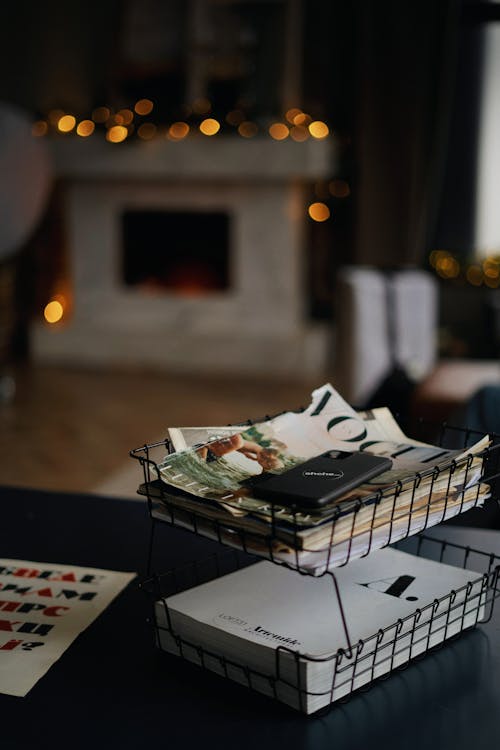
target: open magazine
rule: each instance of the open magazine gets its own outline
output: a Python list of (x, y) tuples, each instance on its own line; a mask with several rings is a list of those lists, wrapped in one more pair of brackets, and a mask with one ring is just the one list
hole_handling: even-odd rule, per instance
[[(170, 521), (189, 527), (196, 515), (198, 532), (241, 548), (243, 532), (246, 549), (318, 573), (438, 523), (476, 505), (481, 505), (488, 496), (489, 486), (481, 482), (483, 471), (483, 452), (490, 442), (487, 436), (463, 451), (449, 450), (410, 439), (403, 433), (387, 407), (357, 413), (329, 383), (313, 392), (310, 405), (301, 412), (286, 412), (274, 418), (243, 427), (169, 428), (169, 435), (175, 452), (163, 457), (158, 466), (157, 497), (161, 500), (154, 512), (159, 515), (168, 513)], [(363, 451), (392, 458), (392, 468), (318, 510), (306, 511), (264, 502), (254, 497), (248, 480), (265, 472), (278, 474), (330, 449), (345, 451)]]

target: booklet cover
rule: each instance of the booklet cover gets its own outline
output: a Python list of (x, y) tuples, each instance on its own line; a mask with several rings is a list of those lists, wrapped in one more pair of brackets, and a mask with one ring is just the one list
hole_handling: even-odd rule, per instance
[[(253, 669), (251, 686), (268, 694), (275, 692), (269, 677), (275, 678), (278, 699), (309, 713), (337, 699), (467, 627), (474, 625), (483, 614), (484, 584), (481, 574), (430, 561), (387, 547), (337, 570), (335, 576), (339, 588), (348, 634), (347, 638), (333, 580), (330, 575), (314, 578), (268, 562), (261, 562), (155, 603), (160, 647), (168, 651), (180, 653), (177, 636), (183, 639), (182, 655), (198, 664), (203, 660), (196, 646), (204, 648), (203, 664), (216, 671), (248, 685), (248, 679), (241, 667)], [(168, 629), (167, 606), (173, 635)], [(349, 658), (348, 637), (353, 648)], [(225, 668), (218, 656), (228, 660)], [(338, 649), (345, 649), (339, 658)]]

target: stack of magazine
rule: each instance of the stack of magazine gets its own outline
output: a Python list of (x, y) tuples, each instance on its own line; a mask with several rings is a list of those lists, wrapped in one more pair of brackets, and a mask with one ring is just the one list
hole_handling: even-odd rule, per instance
[[(413, 658), (477, 622), (483, 615), (487, 581), (479, 574), (387, 548), (339, 569), (336, 575), (340, 598), (334, 597), (330, 576), (309, 578), (282, 566), (263, 561), (156, 602), (155, 610), (158, 644), (161, 648), (273, 697), (305, 713), (312, 713), (398, 667), (405, 665)], [(345, 627), (339, 608), (343, 604)]]
[[(225, 427), (169, 427), (167, 441), (131, 452), (144, 465), (145, 481), (138, 490), (149, 498), (151, 517), (189, 530), (265, 559), (180, 592), (156, 589), (154, 622), (158, 646), (310, 714), (403, 665), (483, 618), (491, 584), (492, 555), (485, 574), (443, 564), (443, 546), (438, 563), (388, 546), (484, 502), (491, 493), (484, 476), (489, 436), (463, 449), (446, 449), (407, 438), (387, 407), (357, 413), (328, 383), (314, 391), (308, 407), (244, 425)], [(311, 458), (337, 453), (358, 459), (362, 453), (385, 458), (384, 472), (353, 483), (338, 495), (324, 494), (321, 504), (300, 504), (292, 481), (290, 494), (264, 500), (257, 484), (303, 476)], [(158, 460), (152, 458), (151, 449), (162, 452)]]
[[(491, 492), (488, 484), (483, 482), (484, 452), (490, 443), (488, 435), (465, 449), (446, 449), (411, 439), (404, 434), (388, 408), (379, 408), (357, 413), (329, 383), (314, 391), (308, 407), (244, 426), (224, 427), (169, 427), (168, 436), (174, 451), (163, 456), (156, 462), (149, 480), (138, 489), (152, 499), (154, 516), (230, 545), (316, 576), (450, 518), (470, 508), (482, 505)], [(328, 450), (370, 453), (391, 459), (391, 468), (318, 508), (306, 509), (287, 503), (263, 501), (252, 493), (252, 481), (263, 475), (281, 474)]]

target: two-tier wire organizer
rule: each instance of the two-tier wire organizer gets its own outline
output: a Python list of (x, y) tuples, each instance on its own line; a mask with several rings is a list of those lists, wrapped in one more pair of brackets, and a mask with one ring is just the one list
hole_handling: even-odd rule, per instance
[[(490, 620), (499, 591), (500, 555), (445, 541), (422, 532), (482, 503), (481, 492), (489, 485), (489, 503), (496, 502), (500, 460), (500, 439), (496, 435), (479, 455), (452, 462), (445, 470), (436, 466), (425, 483), (418, 472), (403, 483), (395, 482), (389, 504), (386, 488), (346, 506), (340, 502), (326, 529), (310, 546), (303, 544), (298, 514), (283, 524), (280, 508), (272, 508), (269, 524), (241, 522), (239, 518), (218, 512), (215, 507), (201, 510), (162, 481), (159, 465), (174, 450), (169, 439), (135, 448), (129, 454), (142, 465), (143, 481), (137, 491), (146, 497), (151, 520), (146, 579), (141, 584), (152, 601), (155, 642), (160, 648), (270, 696), (308, 714), (330, 706), (398, 670), (466, 630)], [(271, 562), (305, 576), (329, 578), (343, 636), (343, 645), (327, 656), (313, 657), (285, 644), (276, 645), (272, 662), (259, 669), (237, 654), (228, 654), (178, 632), (169, 607), (169, 597), (263, 560)], [(352, 639), (338, 583), (339, 571), (349, 563), (386, 547), (401, 548), (413, 555), (477, 573), (462, 586), (455, 588), (362, 638)], [(218, 542), (220, 547), (214, 556), (164, 571), (155, 569), (156, 530), (159, 524), (167, 524)], [(466, 446), (483, 436), (477, 431), (443, 425), (438, 443), (445, 446), (450, 437)], [(480, 460), (481, 477), (468, 483), (467, 477)], [(322, 673), (318, 682), (312, 683), (309, 675)], [(398, 502), (405, 492), (406, 503)], [(454, 476), (462, 477), (458, 487)], [(241, 430), (252, 424), (249, 419)]]

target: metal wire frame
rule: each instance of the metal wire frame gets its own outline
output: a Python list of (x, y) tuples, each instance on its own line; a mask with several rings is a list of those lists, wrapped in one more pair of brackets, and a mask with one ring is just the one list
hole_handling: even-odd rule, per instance
[[(301, 527), (297, 522), (284, 525), (274, 505), (270, 502), (271, 516), (268, 525), (262, 524), (262, 531), (254, 531), (240, 527), (233, 519), (210, 518), (191, 509), (182, 508), (172, 500), (171, 489), (162, 481), (156, 454), (160, 453), (162, 458), (172, 450), (170, 442), (165, 440), (135, 448), (129, 454), (142, 465), (145, 491), (152, 523), (148, 552), (147, 574), (153, 569), (153, 554), (155, 530), (158, 522), (171, 524), (224, 544), (284, 565), (305, 575), (323, 576), (336, 567), (346, 565), (351, 559), (368, 555), (374, 550), (403, 539), (462, 512), (470, 469), (475, 457), (469, 455), (460, 460), (453, 460), (448, 468), (434, 467), (424, 474), (417, 472), (404, 482), (398, 481), (391, 486), (377, 491), (369, 497), (337, 504), (330, 520), (329, 532), (321, 546), (309, 547), (300, 540)], [(483, 461), (483, 476), (468, 488), (467, 508), (473, 507), (479, 502), (480, 482), (491, 484), (495, 496), (499, 477), (500, 451), (500, 439), (495, 435), (492, 445), (477, 456)], [(478, 431), (441, 425), (441, 443), (450, 432), (466, 445), (474, 435), (483, 435)], [(446, 485), (440, 513), (434, 509), (433, 493), (437, 480)], [(465, 472), (461, 490), (455, 491), (452, 477), (459, 469)], [(351, 525), (339, 542), (336, 535), (339, 521), (346, 519)], [(410, 497), (405, 509), (398, 508), (398, 500), (404, 490)], [(423, 496), (418, 493), (424, 479), (428, 482), (428, 490)], [(359, 514), (364, 511), (363, 531), (358, 528)], [(298, 512), (291, 508), (294, 520)], [(476, 497), (470, 498), (475, 487)], [(309, 563), (303, 561), (309, 557)]]
[[(322, 704), (314, 713), (329, 710), (331, 704), (347, 700), (352, 694), (366, 689), (375, 682), (386, 679), (394, 672), (405, 668), (416, 659), (420, 658), (479, 623), (491, 620), (495, 600), (499, 594), (500, 556), (421, 534), (413, 539), (415, 556), (423, 556), (449, 564), (451, 558), (457, 567), (467, 568), (473, 559), (474, 569), (482, 568), (477, 578), (388, 625), (370, 636), (352, 644), (347, 633), (346, 646), (325, 657), (310, 657), (283, 645), (276, 647), (273, 673), (266, 673), (185, 639), (174, 629), (167, 601), (169, 596), (253, 563), (257, 558), (227, 549), (213, 555), (150, 577), (141, 585), (153, 601), (161, 601), (162, 617), (152, 616), (156, 642), (162, 649), (162, 635), (168, 633), (178, 655), (279, 700), (283, 700), (283, 690), (287, 691), (288, 697), (285, 701), (304, 713), (309, 713), (308, 700)], [(319, 665), (329, 678), (323, 690), (312, 691), (307, 684), (307, 667), (314, 664)], [(334, 593), (339, 598), (338, 588)]]
[[(163, 589), (165, 580), (170, 579), (177, 592), (183, 572), (189, 571), (199, 583), (201, 572), (206, 580), (209, 565), (207, 560), (194, 562), (188, 566), (173, 569), (164, 574), (150, 576), (142, 585), (157, 600), (162, 598), (165, 616), (163, 624), (153, 617), (157, 643), (161, 645), (160, 633), (165, 632), (171, 636), (180, 655), (255, 689), (265, 692), (280, 700), (282, 687), (296, 695), (296, 708), (307, 713), (307, 699), (317, 697), (327, 711), (332, 703), (348, 699), (353, 693), (366, 689), (375, 681), (385, 679), (393, 672), (401, 669), (477, 623), (491, 619), (494, 601), (498, 595), (499, 557), (493, 553), (488, 553), (421, 535), (411, 538), (417, 545), (415, 554), (420, 555), (424, 544), (439, 545), (437, 558), (442, 563), (451, 550), (463, 555), (461, 566), (465, 568), (471, 556), (480, 556), (487, 569), (478, 579), (401, 619), (369, 637), (352, 643), (349, 635), (335, 574), (329, 569), (332, 544), (325, 547), (327, 565), (320, 574), (331, 576), (333, 593), (338, 601), (347, 646), (324, 659), (307, 657), (284, 646), (275, 649), (275, 668), (273, 674), (266, 674), (189, 642), (174, 632)], [(232, 556), (234, 569), (263, 558), (282, 564), (276, 557), (275, 546), (279, 520), (273, 516), (269, 535), (258, 535), (235, 527), (228, 523), (202, 517), (191, 511), (182, 511), (190, 531), (219, 541), (226, 546), (224, 554)], [(149, 511), (152, 519), (147, 568), (151, 575), (156, 524), (165, 522), (178, 525), (179, 508), (168, 502), (168, 495), (160, 489), (161, 519), (155, 516), (158, 500), (149, 490), (153, 480), (161, 481), (158, 466), (151, 454), (156, 448), (170, 453), (169, 440), (139, 447), (129, 453), (142, 465)], [(331, 680), (327, 690), (315, 694), (304, 684), (304, 664), (325, 663), (331, 668)], [(493, 446), (480, 455), (485, 468), (483, 480), (495, 486), (499, 478), (500, 439), (494, 435)], [(398, 539), (404, 539), (413, 533), (412, 516), (415, 495), (423, 476), (418, 474), (413, 477), (412, 493), (406, 527), (397, 529)], [(462, 440), (465, 448), (473, 436), (481, 436), (479, 431), (441, 425), (441, 443), (449, 432)], [(389, 518), (387, 544), (394, 542), (393, 531), (400, 520), (395, 514), (397, 499), (404, 487), (399, 481), (394, 487), (392, 511)], [(223, 555), (218, 554), (211, 557), (214, 568), (213, 578), (224, 574)], [(286, 678), (283, 669), (283, 659), (292, 659), (295, 666), (295, 679)], [(297, 550), (295, 560), (284, 565), (308, 576), (312, 573), (302, 567)], [(350, 534), (345, 559), (336, 565), (345, 565), (350, 559), (355, 534)], [(375, 493), (371, 501), (375, 521), (377, 508), (383, 500), (382, 493)], [(366, 506), (366, 502), (358, 501), (351, 513), (354, 532), (356, 515)], [(431, 472), (430, 499), (435, 481), (444, 474), (437, 466)], [(369, 529), (366, 555), (372, 551), (375, 526), (373, 522)], [(454, 461), (448, 471), (448, 492), (454, 473), (461, 463)], [(426, 527), (431, 510), (429, 501), (423, 526)], [(258, 557), (251, 554), (256, 542), (260, 543)], [(466, 458), (465, 483), (472, 459)], [(445, 501), (442, 518), (446, 517), (447, 505)]]

